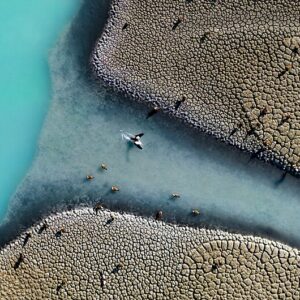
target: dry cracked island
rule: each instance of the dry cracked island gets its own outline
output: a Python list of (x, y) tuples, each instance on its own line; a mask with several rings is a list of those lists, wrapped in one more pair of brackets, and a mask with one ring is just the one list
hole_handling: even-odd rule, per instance
[[(300, 79), (299, 75), (300, 59), (300, 6), (297, 1), (287, 0), (206, 0), (113, 0), (107, 23), (91, 54), (91, 65), (96, 77), (117, 90), (154, 107), (153, 113), (162, 110), (207, 133), (249, 152), (255, 157), (269, 161), (293, 175), (300, 175)], [(34, 225), (0, 250), (0, 299), (166, 299), (221, 299), (300, 299), (300, 251), (275, 240), (223, 231), (167, 224), (163, 220), (163, 212), (159, 211), (154, 219), (103, 209), (101, 200), (95, 207), (76, 208), (50, 215)], [(96, 181), (93, 175), (87, 175), (85, 183)], [(122, 193), (116, 185), (109, 193)], [(194, 209), (195, 218), (199, 217), (199, 209)], [(180, 198), (180, 194), (174, 194), (172, 200)], [(104, 173), (107, 168), (105, 164), (100, 167)]]
[(265, 1), (247, 0), (213, 1), (185, 0), (145, 1), (131, 0), (121, 1), (115, 0), (113, 4), (106, 30), (102, 35), (92, 56), (92, 64), (97, 76), (116, 88), (162, 109), (196, 127), (242, 149), (246, 149), (256, 156), (272, 162), (286, 170), (299, 175), (300, 167), (300, 86), (299, 71), (300, 49), (299, 20), (300, 8), (298, 2), (291, 0)]
[(264, 239), (227, 233), (225, 232), (168, 225), (162, 222), (103, 210), (95, 210), (86, 208), (51, 216), (30, 229), (19, 238), (0, 251), (0, 299), (176, 299), (180, 300), (189, 299), (300, 299), (300, 258), (299, 251), (279, 243)]

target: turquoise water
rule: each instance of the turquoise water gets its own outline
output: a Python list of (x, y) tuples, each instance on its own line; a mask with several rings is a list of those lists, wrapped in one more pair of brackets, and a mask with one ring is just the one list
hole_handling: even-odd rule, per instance
[[(124, 210), (152, 217), (158, 209), (163, 209), (166, 221), (205, 226), (223, 227), (235, 231), (251, 233), (282, 240), (290, 244), (300, 246), (299, 230), (300, 226), (299, 180), (288, 175), (282, 183), (277, 183), (283, 173), (274, 167), (255, 160), (249, 162), (248, 155), (180, 124), (160, 113), (147, 121), (145, 117), (149, 108), (108, 91), (92, 79), (89, 68), (89, 56), (106, 18), (109, 1), (86, 0), (67, 32), (63, 35), (53, 51), (49, 62), (51, 71), (53, 92), (50, 109), (43, 128), (36, 157), (31, 168), (11, 201), (7, 217), (0, 228), (0, 243), (3, 243), (43, 215), (59, 209), (100, 201), (110, 208)], [(120, 129), (134, 133), (144, 132), (145, 149), (141, 151), (128, 145), (121, 138)], [(191, 217), (191, 208), (199, 208), (201, 212), (200, 217)], [(107, 162), (109, 169), (106, 173), (98, 169), (101, 162)], [(172, 192), (181, 193), (182, 197), (176, 200), (169, 199)], [(111, 194), (110, 187), (115, 184), (120, 187), (120, 192)], [(96, 176), (93, 181), (87, 182), (84, 177), (89, 174)]]
[(49, 51), (54, 45), (60, 33), (73, 16), (80, 5), (81, 0), (11, 0), (7, 1), (3, 0), (0, 4), (0, 18), (1, 22), (0, 33), (0, 136), (0, 185), (1, 189), (0, 198), (0, 220), (4, 215), (11, 195), (29, 167), (36, 151), (36, 143), (48, 106), (51, 95), (51, 89), (48, 62)]

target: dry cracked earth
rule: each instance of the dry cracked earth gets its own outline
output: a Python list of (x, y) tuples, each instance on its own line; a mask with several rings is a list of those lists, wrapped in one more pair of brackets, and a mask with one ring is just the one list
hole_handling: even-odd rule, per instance
[(225, 232), (168, 225), (162, 222), (103, 210), (96, 211), (86, 208), (51, 216), (31, 228), (16, 240), (0, 251), (0, 299), (147, 299), (300, 299), (300, 258), (298, 250), (273, 241), (247, 236), (236, 235)]
[(114, 0), (106, 29), (99, 40), (92, 56), (92, 65), (97, 76), (114, 87), (133, 96), (138, 99), (159, 107), (184, 121), (221, 139), (226, 142), (247, 150), (258, 157), (270, 161), (295, 174), (299, 174), (300, 166), (300, 80), (299, 73), (300, 51), (300, 7), (298, 2), (293, 0), (264, 1), (250, 0), (214, 0), (166, 0), (162, 1)]

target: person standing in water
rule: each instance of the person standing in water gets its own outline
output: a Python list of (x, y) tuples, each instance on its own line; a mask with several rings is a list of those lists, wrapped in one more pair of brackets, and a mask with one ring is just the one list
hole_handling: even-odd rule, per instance
[(143, 149), (143, 145), (141, 141), (141, 137), (145, 134), (144, 133), (140, 133), (131, 137), (130, 138), (130, 139), (134, 144), (136, 146), (140, 149)]
[(134, 135), (127, 132), (125, 132), (122, 130), (120, 130), (121, 132), (122, 139), (134, 144), (134, 145), (140, 149), (143, 149), (143, 145), (141, 141), (141, 137), (145, 134), (143, 133), (141, 133)]

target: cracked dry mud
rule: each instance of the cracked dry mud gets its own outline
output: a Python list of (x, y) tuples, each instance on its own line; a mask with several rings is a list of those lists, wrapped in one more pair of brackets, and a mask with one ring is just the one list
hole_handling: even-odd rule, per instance
[(106, 28), (98, 42), (92, 57), (92, 66), (97, 76), (116, 88), (140, 100), (160, 106), (166, 111), (190, 124), (242, 149), (246, 149), (258, 157), (270, 161), (292, 173), (300, 175), (300, 80), (299, 73), (300, 51), (300, 25), (299, 21), (300, 7), (298, 2), (292, 0), (264, 1), (246, 0), (213, 1), (195, 0), (166, 0), (162, 1), (114, 0)]
[[(225, 232), (168, 225), (162, 222), (109, 211), (96, 211), (86, 208), (51, 216), (26, 231), (31, 234), (24, 247), (26, 233), (22, 234), (19, 238), (0, 251), (0, 299), (184, 299), (300, 299), (299, 289), (300, 271), (300, 257), (298, 251), (280, 243), (255, 237), (232, 234)], [(16, 263), (20, 258), (20, 253), (23, 257), (17, 266)]]

